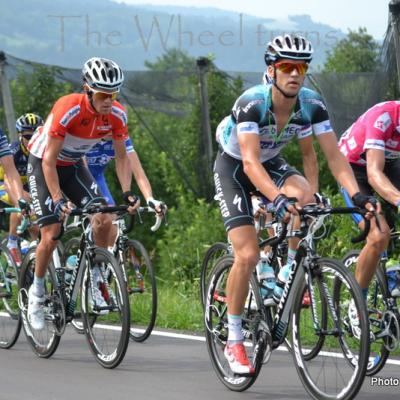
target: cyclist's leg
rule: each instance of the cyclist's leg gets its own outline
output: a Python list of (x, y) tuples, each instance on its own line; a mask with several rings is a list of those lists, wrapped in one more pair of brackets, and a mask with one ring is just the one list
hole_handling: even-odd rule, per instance
[(219, 153), (215, 164), (214, 175), (216, 194), (215, 198), (219, 203), (225, 226), (232, 244), (235, 260), (229, 275), (227, 284), (228, 314), (228, 341), (225, 351), (225, 355), (233, 372), (251, 374), (255, 372), (249, 361), (243, 344), (242, 321), (242, 315), (248, 291), (250, 276), (258, 261), (259, 251), (256, 231), (254, 227), (251, 204), (250, 193), (254, 188), (243, 171), (242, 162), (234, 159), (225, 154), (223, 156)]
[[(371, 219), (371, 228), (365, 244), (358, 259), (355, 273), (355, 277), (361, 288), (366, 296), (368, 286), (377, 268), (381, 254), (385, 251), (388, 245), (390, 237), (389, 228), (384, 217), (380, 215), (379, 217), (380, 229), (377, 225), (375, 219)], [(374, 191), (368, 182), (366, 168), (352, 164), (350, 164), (353, 170), (360, 189), (360, 192), (365, 195), (373, 195)], [(344, 198), (346, 205), (350, 207), (354, 206), (349, 195), (343, 188), (342, 190), (342, 194)], [(353, 217), (362, 230), (364, 224), (360, 217)]]
[(28, 164), (30, 191), (34, 210), (38, 218), (37, 221), (41, 231), (41, 239), (36, 250), (36, 258), (35, 271), (33, 283), (29, 290), (28, 318), (31, 324), (34, 329), (43, 329), (44, 323), (43, 303), (45, 290), (44, 285), (45, 274), (53, 252), (58, 242), (52, 239), (59, 234), (60, 228), (60, 224), (57, 217), (53, 213), (53, 203), (49, 200), (51, 197), (47, 187), (42, 168), (42, 160), (31, 155)]

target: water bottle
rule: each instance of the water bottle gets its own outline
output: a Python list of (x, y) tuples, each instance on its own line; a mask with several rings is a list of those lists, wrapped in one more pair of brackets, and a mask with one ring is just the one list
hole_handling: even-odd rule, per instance
[(282, 296), (285, 285), (287, 281), (292, 270), (292, 264), (288, 263), (281, 268), (278, 274), (273, 294), (273, 298), (277, 304), (278, 303), (279, 303)]
[(260, 254), (260, 259), (256, 267), (257, 277), (261, 285), (261, 295), (264, 300), (265, 305), (265, 300), (271, 298), (276, 282), (274, 270), (269, 264), (268, 255), (262, 251)]
[(20, 248), (22, 256), (24, 256), (28, 251), (30, 247), (30, 242), (26, 240), (22, 240), (20, 244)]
[(393, 297), (400, 297), (400, 265), (397, 261), (393, 260), (388, 260), (386, 267), (387, 267), (386, 272), (388, 284), (388, 289), (390, 293)]
[(77, 256), (75, 255), (71, 255), (67, 258), (65, 266), (65, 281), (66, 283), (70, 283), (72, 276), (73, 272), (75, 269), (77, 265)]

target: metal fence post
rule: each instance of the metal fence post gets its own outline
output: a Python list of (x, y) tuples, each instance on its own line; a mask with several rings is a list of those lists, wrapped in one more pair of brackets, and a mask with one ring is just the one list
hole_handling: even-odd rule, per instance
[(13, 141), (17, 139), (15, 127), (15, 115), (13, 106), (11, 93), (8, 79), (7, 78), (5, 70), (6, 58), (4, 51), (0, 51), (0, 83), (5, 114), (6, 118), (8, 134), (9, 134), (9, 140)]
[(389, 10), (391, 15), (390, 22), (392, 26), (393, 30), (394, 43), (395, 47), (396, 63), (397, 68), (398, 84), (400, 90), (400, 32), (399, 27), (400, 5), (400, 0), (391, 0), (389, 4)]
[(197, 58), (197, 65), (199, 73), (200, 94), (201, 98), (202, 131), (204, 140), (206, 161), (207, 165), (207, 170), (210, 177), (212, 173), (213, 154), (212, 139), (210, 120), (209, 103), (208, 92), (207, 79), (207, 75), (209, 63), (209, 59), (205, 57)]

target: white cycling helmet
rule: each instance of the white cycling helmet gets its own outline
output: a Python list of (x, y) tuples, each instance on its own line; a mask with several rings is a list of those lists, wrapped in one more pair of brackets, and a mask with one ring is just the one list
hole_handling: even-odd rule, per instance
[(120, 67), (113, 61), (105, 58), (93, 57), (85, 62), (82, 71), (83, 82), (88, 84), (91, 89), (101, 91), (108, 91), (112, 92), (119, 91), (124, 81), (124, 76)]
[(304, 61), (308, 63), (312, 60), (313, 50), (311, 43), (306, 39), (299, 35), (292, 35), (286, 34), (283, 36), (278, 36), (268, 43), (264, 58), (267, 65), (269, 65), (281, 59), (285, 59), (300, 60)]

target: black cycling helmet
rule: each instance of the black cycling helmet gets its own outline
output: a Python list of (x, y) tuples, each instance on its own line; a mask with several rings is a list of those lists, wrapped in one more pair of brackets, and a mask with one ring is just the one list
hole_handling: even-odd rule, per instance
[(42, 118), (38, 115), (33, 113), (26, 113), (19, 117), (16, 122), (16, 129), (18, 133), (21, 133), (25, 131), (35, 131), (37, 127), (41, 126), (44, 122)]

